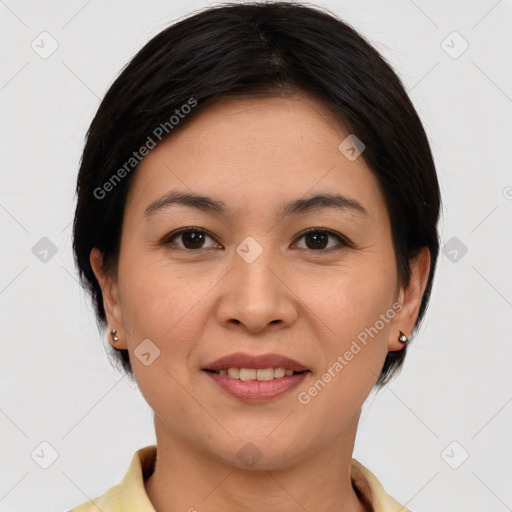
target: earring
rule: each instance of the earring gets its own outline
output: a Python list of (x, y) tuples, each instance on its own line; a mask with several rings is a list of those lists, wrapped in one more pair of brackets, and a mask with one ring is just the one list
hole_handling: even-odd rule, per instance
[(401, 331), (399, 331), (399, 336), (398, 341), (401, 343), (405, 345), (409, 340), (407, 336)]
[(117, 331), (116, 329), (112, 329), (110, 332), (111, 335), (114, 342), (114, 343), (118, 341), (120, 339), (117, 335), (116, 337)]

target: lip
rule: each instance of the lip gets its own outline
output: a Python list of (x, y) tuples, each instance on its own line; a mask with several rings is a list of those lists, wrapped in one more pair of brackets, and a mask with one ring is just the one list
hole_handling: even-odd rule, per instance
[(252, 355), (240, 352), (228, 355), (218, 359), (207, 365), (201, 370), (208, 370), (217, 371), (222, 369), (235, 368), (261, 369), (268, 368), (276, 368), (280, 367), (286, 369), (290, 369), (296, 372), (302, 372), (309, 369), (296, 360), (277, 354), (273, 353), (258, 355)]
[(211, 379), (225, 391), (237, 399), (247, 402), (259, 402), (274, 399), (297, 386), (310, 372), (306, 371), (268, 381), (260, 381), (256, 380), (248, 381), (243, 381), (229, 377), (228, 375), (221, 375), (210, 371), (203, 370), (203, 373)]

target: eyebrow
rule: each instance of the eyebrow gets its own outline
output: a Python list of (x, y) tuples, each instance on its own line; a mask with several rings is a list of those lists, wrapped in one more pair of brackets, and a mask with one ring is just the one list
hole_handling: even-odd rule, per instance
[[(368, 212), (364, 206), (356, 200), (340, 194), (323, 193), (308, 197), (297, 199), (283, 204), (278, 213), (278, 218), (283, 218), (287, 216), (303, 214), (309, 212), (318, 211), (324, 209), (336, 209), (368, 216)], [(224, 202), (206, 196), (189, 193), (184, 193), (172, 191), (153, 201), (145, 210), (144, 217), (148, 218), (163, 210), (176, 205), (197, 209), (203, 212), (222, 215), (227, 217), (233, 214)]]

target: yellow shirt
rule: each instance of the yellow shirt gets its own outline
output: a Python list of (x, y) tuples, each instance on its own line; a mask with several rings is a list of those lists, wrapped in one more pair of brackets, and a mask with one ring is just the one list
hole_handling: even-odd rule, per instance
[[(119, 512), (155, 512), (145, 490), (144, 481), (153, 472), (156, 459), (157, 445), (149, 445), (135, 452), (128, 470), (120, 484), (113, 486), (102, 496), (73, 509), (69, 512)], [(355, 486), (372, 506), (374, 512), (411, 512), (410, 510), (402, 506), (387, 493), (373, 473), (356, 460), (352, 458), (351, 467), (352, 482)]]

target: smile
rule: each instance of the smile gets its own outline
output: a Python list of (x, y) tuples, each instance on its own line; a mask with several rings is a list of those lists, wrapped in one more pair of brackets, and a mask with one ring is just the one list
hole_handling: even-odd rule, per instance
[(216, 371), (208, 370), (202, 370), (210, 379), (224, 391), (233, 397), (240, 400), (248, 402), (260, 402), (277, 398), (299, 385), (309, 372), (308, 370), (297, 372), (280, 368), (251, 369), (245, 368), (230, 368)]
[(227, 375), (233, 379), (238, 379), (244, 381), (251, 381), (255, 380), (262, 381), (267, 381), (293, 375), (295, 373), (302, 373), (300, 372), (295, 372), (291, 369), (287, 369), (279, 367), (277, 368), (262, 368), (258, 369), (250, 368), (239, 368), (231, 367), (227, 369), (221, 369), (214, 372), (220, 375)]

